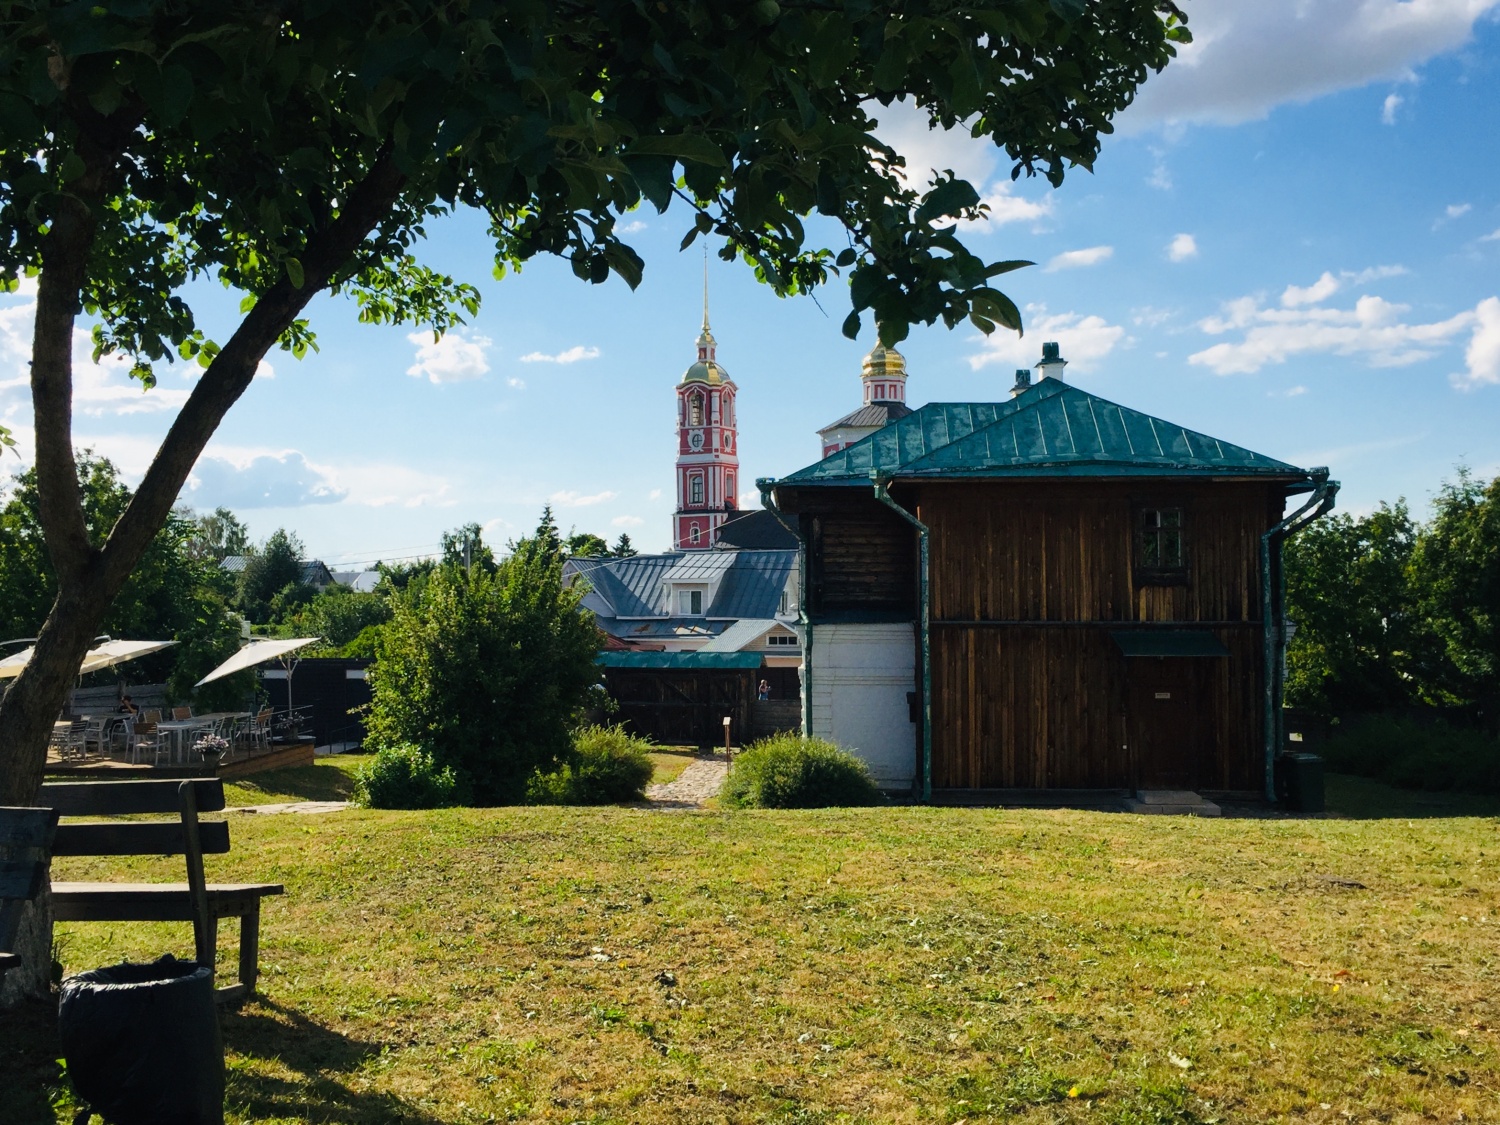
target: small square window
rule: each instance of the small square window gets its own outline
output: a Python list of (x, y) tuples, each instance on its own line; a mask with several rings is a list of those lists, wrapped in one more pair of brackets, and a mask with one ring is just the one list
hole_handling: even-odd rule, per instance
[(1138, 584), (1175, 584), (1187, 581), (1187, 572), (1183, 512), (1180, 507), (1145, 507), (1138, 510), (1136, 571)]

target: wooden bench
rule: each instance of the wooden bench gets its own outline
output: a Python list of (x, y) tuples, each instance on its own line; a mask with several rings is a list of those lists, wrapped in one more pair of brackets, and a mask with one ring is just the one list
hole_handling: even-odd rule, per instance
[(0, 807), (0, 978), (20, 963), (20, 957), (12, 952), (25, 903), (37, 897), (47, 873), (49, 854), (58, 818), (56, 810), (45, 808)]
[(229, 825), (222, 821), (199, 822), (198, 813), (222, 811), (225, 806), (222, 780), (213, 779), (51, 783), (43, 786), (37, 800), (65, 817), (123, 816), (132, 814), (177, 813), (175, 821), (121, 821), (59, 825), (52, 854), (61, 856), (184, 855), (186, 860), (186, 884), (53, 882), (52, 886), (53, 914), (58, 921), (191, 921), (194, 927), (196, 961), (215, 969), (218, 921), (229, 916), (240, 918), (239, 983), (217, 989), (219, 1003), (238, 1003), (254, 991), (257, 974), (261, 899), (285, 891), (281, 884), (209, 884), (204, 880), (203, 855), (229, 853)]

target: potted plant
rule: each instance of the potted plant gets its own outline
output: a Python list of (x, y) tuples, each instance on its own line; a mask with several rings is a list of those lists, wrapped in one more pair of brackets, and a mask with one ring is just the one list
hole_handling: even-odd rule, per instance
[(229, 749), (229, 743), (225, 738), (212, 734), (201, 737), (195, 744), (194, 749), (199, 753), (206, 764), (217, 764), (227, 753)]

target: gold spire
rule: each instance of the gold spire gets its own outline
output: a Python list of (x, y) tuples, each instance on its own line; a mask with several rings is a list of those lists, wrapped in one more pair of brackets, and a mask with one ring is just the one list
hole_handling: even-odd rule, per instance
[(702, 330), (704, 335), (711, 335), (709, 319), (709, 294), (708, 271), (708, 255), (706, 244), (703, 249), (703, 319)]

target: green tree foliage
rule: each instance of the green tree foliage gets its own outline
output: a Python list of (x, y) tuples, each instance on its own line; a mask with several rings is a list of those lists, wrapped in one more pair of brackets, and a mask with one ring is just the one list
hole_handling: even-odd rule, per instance
[(492, 550), (484, 541), (481, 526), (476, 523), (469, 523), (460, 528), (444, 532), (441, 539), (442, 564), (467, 569), (477, 567), (490, 574), (495, 574), (496, 564)]
[[(126, 639), (180, 640), (179, 646), (126, 665), (120, 674), (133, 680), (165, 678), (175, 699), (191, 699), (194, 682), (237, 648), (238, 622), (228, 608), (233, 585), (214, 560), (195, 550), (196, 522), (175, 512), (156, 536), (100, 623), (99, 632)], [(16, 478), (10, 499), (0, 511), (0, 638), (36, 635), (51, 608), (58, 586), (39, 523), (36, 472), (30, 469)], [(133, 496), (112, 463), (85, 451), (77, 456), (78, 482), (91, 535), (102, 539)], [(218, 692), (237, 692), (242, 699), (247, 683), (239, 677)]]
[(308, 655), (372, 656), (376, 631), (390, 619), (392, 611), (388, 597), (378, 593), (357, 591), (334, 583), (311, 597), (304, 607), (283, 619), (277, 632), (288, 637), (318, 636), (323, 643), (314, 650), (308, 650)]
[(1435, 688), (1453, 701), (1473, 702), (1492, 708), (1500, 705), (1500, 476), (1486, 484), (1475, 480), (1468, 470), (1460, 469), (1457, 481), (1445, 482), (1434, 501), (1434, 516), (1420, 537), (1412, 562), (1422, 610), (1443, 649), (1443, 676)]
[(1334, 515), (1315, 522), (1285, 544), (1283, 555), (1287, 587), (1287, 613), (1298, 629), (1288, 647), (1287, 702), (1320, 710), (1373, 710), (1416, 702), (1421, 692), (1427, 631), (1418, 609), (1410, 572), (1419, 530), (1403, 500), (1392, 506), (1382, 505), (1369, 516)]
[(523, 538), (493, 576), (477, 568), (468, 574), (454, 567), (436, 568), (423, 588), (394, 598), (392, 620), (382, 629), (369, 679), (373, 698), (366, 722), (371, 744), (378, 748), (410, 744), (431, 755), (439, 768), (453, 767), (464, 800), (483, 805), (521, 802), (528, 779), (537, 771), (549, 772), (571, 754), (570, 730), (600, 676), (594, 662), (600, 641), (591, 616), (580, 608), (584, 590), (563, 585), (561, 555), (542, 541)]
[(1500, 700), (1500, 477), (1486, 485), (1461, 468), (1456, 481), (1444, 482), (1434, 500), (1432, 518), (1425, 523), (1414, 520), (1403, 500), (1362, 517), (1339, 515), (1320, 520), (1289, 541), (1284, 549), (1289, 615), (1299, 628), (1288, 647), (1287, 702), (1327, 713), (1386, 710), (1412, 704), (1469, 706), (1492, 712)]
[(563, 546), (565, 554), (569, 557), (598, 557), (610, 555), (610, 551), (607, 541), (592, 533), (571, 531)]
[(636, 556), (637, 552), (628, 534), (622, 532), (615, 544), (609, 553), (615, 557), (622, 558)]
[(244, 556), (253, 550), (247, 527), (227, 508), (219, 507), (212, 512), (201, 516), (188, 510), (182, 514), (194, 525), (194, 534), (189, 543), (189, 549), (196, 557), (209, 558), (220, 562), (228, 556)]
[(283, 529), (278, 529), (249, 557), (238, 581), (238, 604), (245, 617), (257, 626), (282, 617), (311, 601), (314, 592), (302, 583), (303, 546), (298, 538)]

